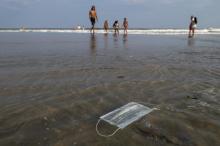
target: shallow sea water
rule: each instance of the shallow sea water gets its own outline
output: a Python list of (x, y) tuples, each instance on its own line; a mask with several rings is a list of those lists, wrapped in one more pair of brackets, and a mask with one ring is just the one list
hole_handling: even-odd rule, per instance
[[(190, 39), (183, 35), (169, 35), (165, 36), (153, 35), (136, 35), (120, 36), (100, 34), (48, 33), (1, 33), (0, 34), (0, 146), (7, 146), (100, 146), (120, 146), (124, 145), (131, 146), (211, 146), (220, 146), (220, 35), (198, 35), (194, 38)], [(131, 101), (138, 102), (151, 108), (155, 107), (160, 108), (120, 131), (111, 138), (104, 138), (97, 135), (95, 127), (99, 117)], [(115, 128), (103, 122), (100, 126), (102, 133), (109, 133)]]

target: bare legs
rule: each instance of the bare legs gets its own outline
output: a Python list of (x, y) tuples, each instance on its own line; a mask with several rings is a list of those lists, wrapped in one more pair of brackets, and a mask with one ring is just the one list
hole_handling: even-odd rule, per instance
[(124, 29), (124, 34), (127, 35), (127, 28)]
[(119, 29), (116, 28), (115, 30), (115, 34), (119, 35)]
[(194, 30), (194, 28), (190, 28), (189, 31), (188, 37), (194, 37), (195, 28)]
[(94, 28), (95, 30), (94, 26), (93, 24), (90, 30), (90, 32), (94, 34), (95, 32)]

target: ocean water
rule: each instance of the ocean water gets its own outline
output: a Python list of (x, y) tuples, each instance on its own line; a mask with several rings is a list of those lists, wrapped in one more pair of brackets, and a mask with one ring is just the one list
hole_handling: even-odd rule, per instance
[[(189, 39), (183, 34), (157, 35), (134, 34), (124, 35), (105, 34), (99, 33), (92, 35), (88, 33), (71, 33), (65, 32), (59, 33), (39, 32), (8, 32), (2, 31), (0, 35), (0, 146), (7, 146), (95, 146), (120, 145), (135, 146), (145, 145), (150, 146), (220, 146), (220, 34), (201, 34)], [(95, 127), (99, 117), (132, 101), (138, 102), (151, 108), (155, 107), (161, 109), (151, 113), (117, 133), (112, 138), (104, 138), (97, 135)], [(116, 128), (103, 122), (99, 128), (102, 133), (110, 133)]]

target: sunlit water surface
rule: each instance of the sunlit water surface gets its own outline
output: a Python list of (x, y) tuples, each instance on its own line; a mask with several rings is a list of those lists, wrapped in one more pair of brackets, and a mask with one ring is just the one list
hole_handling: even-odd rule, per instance
[[(161, 36), (133, 35), (123, 36), (125, 35), (116, 36), (112, 34), (97, 34), (93, 35), (87, 34), (47, 33), (2, 33), (0, 35), (0, 146), (7, 146), (123, 146), (216, 146), (220, 146), (220, 35), (198, 35), (194, 38), (189, 39), (184, 35)], [(156, 107), (160, 109), (151, 113), (117, 133), (112, 138), (104, 138), (97, 135), (95, 127), (99, 117), (115, 109), (132, 101), (138, 102), (149, 107)], [(111, 133), (115, 128), (103, 122), (99, 127), (102, 133)]]

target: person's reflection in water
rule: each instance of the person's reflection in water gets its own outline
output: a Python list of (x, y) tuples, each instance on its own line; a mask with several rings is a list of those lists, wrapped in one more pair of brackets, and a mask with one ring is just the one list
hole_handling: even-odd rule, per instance
[(195, 39), (193, 38), (188, 38), (187, 45), (188, 43), (188, 47), (194, 47), (195, 45)]
[(128, 36), (129, 35), (125, 34), (123, 36), (123, 44), (124, 48), (128, 49), (126, 48), (129, 48), (127, 46)]
[(107, 49), (108, 47), (108, 33), (104, 33), (104, 49)]
[(113, 36), (114, 44), (115, 48), (118, 48), (119, 47), (118, 43), (118, 39), (119, 35), (116, 33), (114, 33)]
[(90, 47), (91, 53), (92, 55), (96, 55), (96, 50), (97, 46), (96, 42), (96, 38), (95, 34), (91, 34), (90, 39)]

